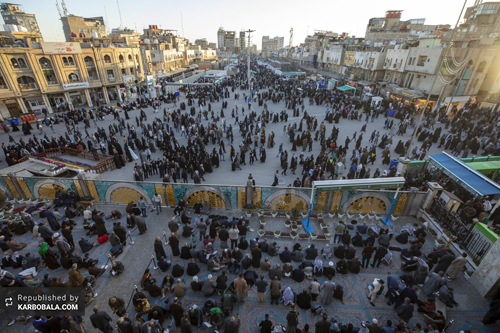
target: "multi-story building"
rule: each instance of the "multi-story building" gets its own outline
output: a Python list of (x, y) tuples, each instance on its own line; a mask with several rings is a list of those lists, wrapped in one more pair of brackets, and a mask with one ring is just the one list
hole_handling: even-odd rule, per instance
[(36, 18), (34, 14), (25, 13), (21, 5), (9, 3), (1, 3), (0, 8), (1, 14), (6, 26), (6, 30), (13, 29), (9, 31), (20, 31), (40, 33), (40, 30)]
[(246, 43), (247, 43), (246, 32), (245, 30), (241, 30), (239, 34), (239, 48), (240, 52), (243, 52), (248, 49), (247, 48)]
[(67, 42), (73, 41), (73, 38), (78, 37), (88, 37), (100, 38), (107, 35), (106, 28), (103, 17), (96, 17), (86, 18), (73, 15), (68, 15), (60, 18), (63, 24), (63, 31)]
[(385, 75), (383, 81), (390, 84), (395, 84), (397, 85), (402, 83), (405, 75), (405, 71), (406, 63), (408, 58), (409, 50), (408, 48), (401, 48), (398, 44), (398, 48), (388, 50), (385, 61), (383, 67), (385, 70)]
[(8, 46), (0, 48), (0, 113), (3, 118), (36, 111), (44, 107), (51, 113), (58, 107), (65, 104), (71, 109), (86, 105), (91, 106), (101, 103), (109, 103), (111, 99), (122, 100), (122, 94), (128, 93), (126, 85), (129, 81), (140, 80), (143, 74), (140, 49), (136, 46), (132, 47), (116, 47), (93, 46), (88, 43), (64, 43), (42, 42), (27, 44), (23, 47), (12, 47)]
[(123, 29), (118, 28), (112, 30), (110, 35), (111, 41), (114, 44), (131, 45), (136, 45), (140, 43), (141, 35), (140, 33), (133, 31), (135, 30), (125, 28)]
[(203, 50), (204, 49), (208, 48), (209, 44), (206, 38), (202, 38), (204, 39), (197, 39), (195, 40), (195, 44), (200, 46)]
[(220, 27), (217, 32), (217, 48), (219, 49), (223, 49), (225, 46), (225, 32), (223, 27)]
[(273, 50), (278, 50), (284, 47), (284, 37), (279, 37), (269, 38), (269, 36), (263, 36), (262, 39), (262, 51)]

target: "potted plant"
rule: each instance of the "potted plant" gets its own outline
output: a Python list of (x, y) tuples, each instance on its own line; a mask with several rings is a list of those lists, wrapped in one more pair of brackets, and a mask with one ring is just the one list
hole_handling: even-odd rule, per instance
[(360, 219), (364, 219), (366, 217), (366, 213), (360, 213), (359, 215)]
[(290, 220), (286, 220), (285, 222), (285, 226), (288, 228), (292, 227), (291, 226), (291, 221)]
[(292, 213), (293, 212), (289, 211), (285, 213), (285, 215), (287, 219), (291, 219), (292, 217)]
[(317, 218), (319, 219), (323, 219), (324, 218), (323, 213), (322, 214), (321, 212), (317, 214)]
[(258, 218), (259, 217), (260, 217), (264, 215), (264, 210), (261, 209), (257, 211)]
[(317, 234), (314, 232), (313, 231), (310, 235), (310, 236), (312, 240), (316, 240), (317, 238)]
[(326, 233), (324, 234), (326, 239), (329, 240), (333, 239), (332, 238), (332, 234), (330, 233)]
[(298, 208), (296, 206), (294, 207), (290, 210), (291, 214), (289, 218), (290, 218), (294, 221), (297, 221), (298, 220), (300, 216), (300, 212)]
[(260, 224), (264, 226), (265, 226), (267, 222), (266, 221), (265, 219), (260, 219)]
[(247, 218), (250, 218), (252, 216), (253, 210), (257, 207), (253, 204), (246, 204), (244, 207), (245, 210), (246, 208), (246, 214)]
[(292, 239), (296, 239), (298, 237), (298, 233), (296, 231), (292, 231), (290, 234), (290, 235)]
[(265, 233), (266, 231), (263, 229), (259, 229), (258, 231), (259, 237), (262, 237)]
[(328, 215), (329, 215), (329, 218), (333, 218), (335, 214), (335, 212), (334, 211), (330, 211)]
[(292, 230), (298, 230), (298, 225), (295, 223), (294, 222), (291, 226)]
[(367, 215), (370, 220), (373, 220), (375, 218), (375, 214), (371, 213), (368, 213)]
[(278, 212), (276, 211), (272, 211), (271, 214), (272, 217), (275, 218), (276, 218), (276, 217), (278, 214)]
[(303, 218), (307, 218), (308, 216), (308, 211), (301, 211), (300, 214), (302, 217)]
[(339, 214), (337, 214), (340, 220), (341, 219), (343, 218), (345, 214), (340, 212), (337, 213)]
[(274, 233), (275, 238), (279, 238), (281, 234), (281, 231), (280, 230), (276, 230)]
[(327, 224), (325, 223), (320, 223), (321, 228), (327, 228)]

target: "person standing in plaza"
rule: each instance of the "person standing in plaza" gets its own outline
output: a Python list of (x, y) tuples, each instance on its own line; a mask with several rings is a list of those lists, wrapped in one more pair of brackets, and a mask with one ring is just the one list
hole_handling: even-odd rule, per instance
[(269, 283), (265, 280), (264, 279), (264, 275), (261, 275), (259, 279), (255, 282), (255, 284), (257, 288), (258, 298), (258, 302), (260, 303), (264, 303), (266, 298), (266, 291), (268, 284)]
[(137, 203), (138, 208), (140, 209), (143, 216), (145, 219), (147, 216), (147, 207), (143, 196), (141, 196), (139, 201)]
[(179, 231), (179, 226), (175, 220), (177, 218), (175, 217), (176, 216), (172, 217), (170, 222), (168, 224), (169, 229), (173, 235), (174, 233), (176, 237), (178, 237)]
[(340, 221), (335, 230), (334, 240), (334, 244), (336, 244), (338, 239), (338, 242), (340, 242), (345, 231), (346, 227), (343, 221)]
[(297, 327), (299, 323), (299, 317), (298, 313), (295, 308), (295, 303), (291, 303), (291, 307), (289, 313), (287, 314), (286, 321), (287, 319), (286, 332), (289, 333), (297, 333)]
[(174, 232), (172, 232), (171, 235), (171, 237), (169, 237), (169, 244), (171, 248), (172, 254), (174, 256), (179, 256), (180, 254), (179, 245), (179, 241)]
[(90, 316), (90, 320), (94, 328), (100, 330), (101, 332), (108, 333), (113, 331), (113, 329), (111, 325), (110, 324), (112, 321), (111, 317), (105, 312), (104, 311), (100, 311), (100, 307), (96, 305), (93, 309), (94, 313)]
[(158, 216), (161, 211), (162, 213), (162, 209), (161, 205), (162, 203), (162, 199), (161, 197), (157, 192), (154, 197), (154, 202), (157, 213)]
[(240, 273), (239, 277), (234, 281), (234, 287), (236, 291), (238, 300), (238, 302), (242, 302), (244, 303), (248, 295), (248, 291), (250, 288), (244, 278), (244, 275)]

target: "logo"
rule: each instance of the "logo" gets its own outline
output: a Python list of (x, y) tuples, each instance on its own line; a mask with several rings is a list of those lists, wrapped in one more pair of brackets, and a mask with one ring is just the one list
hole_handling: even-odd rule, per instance
[(13, 305), (13, 298), (11, 297), (7, 297), (9, 298), (5, 298), (5, 306), (8, 307)]

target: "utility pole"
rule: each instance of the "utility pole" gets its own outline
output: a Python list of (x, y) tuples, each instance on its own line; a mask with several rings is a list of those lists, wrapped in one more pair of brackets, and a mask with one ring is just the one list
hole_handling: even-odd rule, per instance
[(251, 44), (250, 46), (251, 34), (253, 32), (255, 32), (255, 30), (250, 30), (250, 29), (246, 31), (248, 34), (248, 55), (247, 72), (248, 84), (250, 92), (250, 99), (252, 96), (251, 92), (250, 79), (250, 60), (251, 56), (250, 54)]

